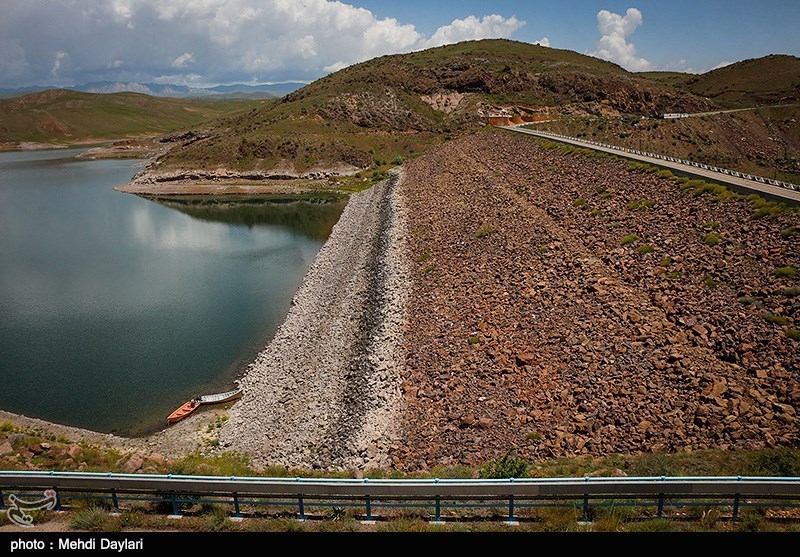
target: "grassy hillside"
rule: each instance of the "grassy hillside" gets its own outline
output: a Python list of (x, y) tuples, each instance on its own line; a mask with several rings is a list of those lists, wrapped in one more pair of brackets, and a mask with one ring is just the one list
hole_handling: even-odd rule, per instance
[(94, 139), (107, 139), (144, 134), (160, 133), (189, 127), (213, 119), (233, 114), (259, 104), (260, 101), (233, 100), (223, 101), (190, 100), (161, 98), (134, 93), (98, 94), (61, 90), (42, 91), (0, 101), (0, 142), (15, 143), (24, 141), (39, 142), (72, 142)]
[(690, 122), (668, 126), (649, 122), (663, 112), (703, 112), (726, 108), (800, 100), (800, 59), (788, 56), (774, 56), (741, 62), (698, 76), (673, 72), (631, 73), (614, 64), (574, 52), (507, 40), (484, 40), (465, 42), (402, 55), (385, 56), (357, 64), (316, 81), (273, 103), (266, 103), (220, 122), (207, 139), (173, 150), (161, 160), (160, 169), (182, 169), (285, 170), (298, 173), (327, 169), (376, 171), (457, 135), (474, 132), (484, 124), (478, 115), (501, 108), (520, 113), (548, 112), (580, 122), (576, 133), (681, 156), (770, 175), (792, 176), (800, 172), (797, 154), (800, 138), (794, 113), (757, 112), (732, 116), (720, 123)]
[(745, 60), (711, 71), (691, 79), (686, 83), (685, 88), (690, 92), (710, 99), (723, 106), (736, 108), (741, 107), (750, 107), (760, 104), (771, 104), (800, 102), (800, 58), (786, 55), (771, 55), (762, 58)]
[(346, 68), (319, 80), (270, 105), (265, 105), (226, 121), (206, 140), (172, 152), (162, 160), (162, 168), (204, 168), (221, 166), (236, 169), (269, 169), (285, 165), (299, 171), (341, 165), (361, 168), (385, 166), (385, 162), (414, 155), (431, 144), (480, 127), (479, 107), (522, 105), (531, 109), (568, 105), (578, 110), (654, 116), (664, 111), (696, 111), (710, 108), (714, 105), (691, 94), (628, 72), (617, 65), (570, 51), (547, 48), (508, 40), (486, 40), (465, 42), (403, 55), (385, 56)]

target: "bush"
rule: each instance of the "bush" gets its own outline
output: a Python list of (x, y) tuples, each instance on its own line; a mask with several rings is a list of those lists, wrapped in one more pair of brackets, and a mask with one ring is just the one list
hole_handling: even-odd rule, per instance
[(492, 223), (487, 221), (482, 224), (479, 228), (474, 235), (474, 238), (479, 239), (486, 237), (490, 235), (495, 232), (495, 228)]
[(787, 318), (779, 315), (774, 314), (770, 312), (766, 312), (761, 315), (768, 322), (783, 326), (787, 324), (788, 322)]
[(673, 262), (671, 258), (669, 256), (665, 256), (661, 261), (659, 264), (661, 267), (665, 268), (669, 267), (672, 263)]
[(785, 278), (794, 279), (797, 275), (797, 268), (791, 266), (782, 267), (776, 268), (775, 273), (775, 278)]
[(719, 226), (719, 225), (718, 221), (709, 221), (711, 222), (707, 222), (702, 225), (702, 228), (708, 230), (716, 230)]
[(800, 296), (800, 287), (790, 287), (783, 290), (783, 295), (789, 297), (795, 297)]
[(525, 476), (528, 470), (529, 464), (526, 460), (516, 457), (514, 452), (510, 451), (499, 459), (491, 461), (481, 468), (479, 474), (481, 478), (520, 478)]
[(718, 284), (713, 278), (711, 275), (705, 274), (702, 278), (702, 280), (704, 284), (707, 288), (714, 288), (719, 285)]
[(637, 252), (641, 254), (643, 254), (652, 253), (655, 249), (653, 245), (647, 244), (645, 244), (637, 248)]
[(706, 245), (710, 246), (714, 246), (719, 244), (721, 241), (721, 236), (717, 234), (713, 233), (710, 233), (705, 236), (705, 241)]
[(633, 200), (627, 205), (627, 209), (640, 211), (650, 209), (654, 207), (656, 201), (648, 200)]
[(582, 207), (586, 205), (588, 201), (584, 198), (580, 198), (573, 201), (573, 207)]
[(800, 330), (794, 329), (787, 329), (785, 332), (785, 336), (793, 340), (800, 341)]
[(796, 236), (800, 230), (797, 226), (793, 226), (786, 229), (782, 230), (781, 235), (785, 238), (790, 238)]
[(630, 234), (625, 236), (621, 238), (620, 242), (622, 246), (628, 245), (634, 243), (640, 239), (639, 235), (634, 234)]
[(755, 301), (756, 300), (752, 297), (748, 296), (744, 296), (739, 298), (738, 299), (739, 302), (746, 305), (750, 305), (754, 303)]
[(77, 530), (101, 532), (105, 531), (109, 531), (113, 529), (113, 521), (107, 510), (97, 507), (94, 507), (77, 511), (72, 517), (70, 523), (71, 528)]

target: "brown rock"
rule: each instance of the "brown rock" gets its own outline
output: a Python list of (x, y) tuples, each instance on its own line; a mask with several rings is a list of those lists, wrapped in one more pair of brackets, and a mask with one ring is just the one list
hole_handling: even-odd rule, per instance
[(0, 455), (3, 455), (11, 453), (15, 452), (10, 442), (6, 440), (1, 444), (0, 445)]
[(535, 360), (535, 356), (528, 352), (524, 352), (516, 355), (515, 361), (518, 366), (524, 366), (533, 364)]
[(143, 457), (139, 453), (134, 453), (122, 467), (121, 470), (125, 473), (134, 473), (140, 469), (144, 463)]
[(77, 460), (78, 458), (82, 453), (82, 449), (79, 445), (75, 444), (73, 444), (68, 447), (67, 452), (67, 453), (72, 459)]
[(493, 425), (493, 421), (489, 418), (484, 417), (479, 419), (475, 425), (476, 428), (481, 429), (488, 429)]

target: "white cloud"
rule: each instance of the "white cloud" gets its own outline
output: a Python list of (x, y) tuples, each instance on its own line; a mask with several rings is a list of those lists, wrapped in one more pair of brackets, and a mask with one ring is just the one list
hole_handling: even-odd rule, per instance
[(433, 47), (468, 40), (491, 38), (506, 38), (526, 23), (513, 16), (507, 19), (497, 14), (492, 14), (479, 19), (474, 16), (469, 16), (463, 19), (457, 19), (448, 25), (438, 28), (431, 38), (425, 42), (425, 47)]
[(54, 61), (50, 72), (52, 76), (57, 76), (61, 68), (62, 60), (68, 56), (68, 53), (64, 51), (58, 51), (56, 53)]
[[(332, 0), (143, 0), (3, 0), (3, 15), (0, 19), (0, 51), (5, 52), (22, 49), (13, 65), (5, 60), (0, 61), (0, 83), (6, 86), (48, 82), (57, 71), (61, 81), (77, 83), (102, 80), (147, 82), (159, 77), (186, 74), (201, 75), (205, 83), (251, 82), (313, 79), (328, 72), (381, 55), (406, 52), (464, 40), (508, 37), (526, 23), (513, 16), (490, 15), (457, 19), (426, 36), (412, 24), (389, 17), (380, 18), (369, 10)], [(53, 61), (53, 52), (69, 52), (69, 65), (62, 59)]]
[(616, 63), (630, 71), (645, 71), (653, 69), (653, 64), (647, 60), (636, 55), (636, 46), (628, 41), (628, 37), (643, 23), (643, 15), (637, 8), (629, 8), (624, 16), (602, 9), (597, 15), (598, 29), (601, 33), (601, 37), (598, 42), (598, 49), (590, 54), (594, 56)]
[(322, 69), (327, 73), (333, 73), (342, 69), (343, 69), (349, 65), (341, 61), (334, 62), (335, 63), (325, 67)]
[(714, 70), (722, 68), (729, 65), (733, 64), (734, 62), (726, 60), (721, 62), (712, 68), (710, 70)]
[(534, 44), (545, 47), (549, 47), (551, 46), (549, 38), (545, 37), (542, 37), (542, 38), (535, 42)]
[(176, 59), (172, 62), (172, 66), (178, 68), (182, 68), (194, 63), (195, 61), (193, 54), (187, 52), (175, 58)]

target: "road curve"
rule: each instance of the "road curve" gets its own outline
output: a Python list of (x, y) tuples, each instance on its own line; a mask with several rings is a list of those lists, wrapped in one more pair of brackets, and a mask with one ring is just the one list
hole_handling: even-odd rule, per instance
[(681, 162), (677, 159), (671, 160), (626, 151), (621, 148), (617, 149), (587, 142), (574, 138), (513, 126), (504, 126), (500, 128), (512, 131), (583, 147), (658, 166), (707, 179), (753, 193), (763, 194), (773, 198), (779, 198), (794, 204), (800, 204), (800, 191), (780, 186), (776, 186), (749, 179), (727, 174), (717, 171), (694, 166)]

